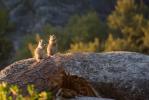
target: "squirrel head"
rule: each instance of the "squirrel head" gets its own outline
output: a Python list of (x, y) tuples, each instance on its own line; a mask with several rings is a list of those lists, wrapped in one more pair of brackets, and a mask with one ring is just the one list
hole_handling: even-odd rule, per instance
[(56, 42), (56, 36), (54, 35), (50, 35), (49, 38), (49, 42), (51, 43)]
[(40, 48), (44, 48), (44, 45), (43, 40), (40, 40), (38, 44), (39, 49)]

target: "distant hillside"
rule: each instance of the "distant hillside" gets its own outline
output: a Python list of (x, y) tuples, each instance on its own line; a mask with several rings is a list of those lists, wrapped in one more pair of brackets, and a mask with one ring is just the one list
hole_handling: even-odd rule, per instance
[[(53, 25), (58, 25), (62, 26), (67, 23), (67, 22), (72, 15), (77, 14), (83, 14), (91, 10), (95, 10), (99, 15), (99, 17), (104, 21), (107, 16), (107, 15), (111, 13), (112, 9), (113, 10), (116, 3), (116, 0), (0, 0), (0, 8), (4, 8), (8, 10), (10, 20), (16, 24), (16, 28), (15, 32), (23, 33), (34, 32), (40, 32), (45, 24), (49, 23)], [(147, 0), (134, 0), (140, 3), (142, 1), (147, 5), (149, 5), (149, 1)]]
[(89, 0), (90, 4), (91, 4), (93, 9), (98, 13), (101, 19), (106, 20), (104, 19), (108, 16), (106, 15), (109, 15), (114, 8), (115, 4), (116, 4), (116, 0)]
[(68, 0), (6, 0), (0, 0), (1, 7), (3, 7), (8, 10), (10, 20), (16, 24), (16, 28), (15, 32), (23, 33), (34, 32), (38, 32), (42, 31), (42, 27), (46, 24), (49, 23), (53, 25), (59, 25), (61, 26), (65, 24), (72, 15), (77, 14), (82, 14), (92, 9), (96, 10), (101, 18), (105, 19), (105, 18), (111, 11), (114, 6), (114, 1), (116, 0), (111, 1), (107, 0)]

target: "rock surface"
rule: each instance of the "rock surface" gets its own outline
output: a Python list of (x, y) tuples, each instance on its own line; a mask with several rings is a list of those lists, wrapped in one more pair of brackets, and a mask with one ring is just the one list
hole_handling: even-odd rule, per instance
[(113, 99), (102, 98), (92, 97), (77, 97), (73, 99), (69, 99), (72, 100), (115, 100)]
[(6, 68), (0, 72), (0, 80), (3, 81), (8, 81), (6, 82), (17, 84), (21, 86), (27, 85), (29, 83), (35, 83), (35, 84), (39, 82), (44, 84), (39, 84), (36, 86), (41, 88), (39, 90), (43, 89), (47, 86), (47, 82), (45, 81), (51, 73), (50, 68), (55, 68), (55, 70), (59, 67), (63, 68), (71, 74), (74, 74), (85, 78), (93, 84), (98, 91), (101, 96), (104, 97), (114, 98), (118, 100), (148, 100), (149, 96), (149, 56), (137, 53), (131, 52), (110, 52), (108, 53), (78, 53), (72, 54), (56, 55), (51, 58), (46, 59), (38, 64), (36, 64), (35, 60), (32, 58), (26, 60), (22, 60), (14, 63)]

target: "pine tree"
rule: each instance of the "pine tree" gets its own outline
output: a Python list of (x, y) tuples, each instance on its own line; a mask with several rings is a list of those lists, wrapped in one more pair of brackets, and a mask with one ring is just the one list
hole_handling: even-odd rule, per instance
[[(122, 44), (126, 46), (121, 47), (119, 44), (116, 44), (116, 46), (120, 46), (119, 49), (123, 50), (136, 51), (140, 52), (147, 53), (147, 51), (144, 52), (142, 48), (147, 49), (148, 47), (147, 45), (146, 48), (145, 47), (144, 40), (144, 38), (145, 40), (147, 35), (144, 34), (149, 34), (144, 32), (144, 29), (148, 28), (149, 25), (147, 24), (148, 20), (146, 19), (145, 19), (144, 15), (145, 15), (144, 11), (146, 8), (146, 6), (145, 5), (141, 3), (142, 4), (138, 4), (133, 0), (118, 0), (114, 11), (109, 15), (108, 20), (108, 25), (112, 32), (114, 33), (113, 36), (117, 38), (121, 39)], [(117, 41), (116, 39), (115, 41)], [(148, 41), (147, 39), (146, 41)], [(113, 48), (115, 48), (114, 46)]]

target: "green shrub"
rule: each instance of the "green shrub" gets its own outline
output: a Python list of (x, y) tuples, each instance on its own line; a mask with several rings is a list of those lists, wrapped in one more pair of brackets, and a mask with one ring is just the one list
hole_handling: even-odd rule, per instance
[(119, 51), (124, 50), (125, 46), (123, 42), (125, 42), (121, 39), (117, 39), (119, 38), (115, 39), (113, 38), (112, 34), (109, 34), (109, 36), (105, 43), (105, 50), (103, 51)]
[(6, 31), (8, 24), (8, 15), (6, 10), (2, 9), (0, 9), (0, 32), (2, 33)]
[[(112, 39), (110, 35), (105, 44), (105, 51), (114, 50), (121, 50), (134, 51), (138, 52), (147, 53), (148, 55), (149, 49), (148, 44), (146, 44), (148, 41), (148, 34), (147, 30), (146, 32), (144, 31), (148, 29), (149, 25), (148, 23), (149, 21), (145, 17), (145, 15), (143, 11), (147, 8), (146, 7), (145, 5), (140, 5), (135, 3), (135, 0), (118, 0), (117, 3), (116, 7), (115, 5), (115, 9), (108, 17), (108, 25), (111, 30), (112, 34), (114, 38), (113, 37)], [(110, 40), (111, 42), (111, 43), (109, 42)], [(111, 44), (112, 42), (112, 46)]]
[(17, 85), (9, 85), (6, 83), (2, 82), (0, 85), (0, 100), (52, 100), (51, 96), (52, 98), (52, 96), (50, 92), (43, 91), (41, 92), (37, 92), (34, 87), (33, 85), (28, 85), (27, 89), (28, 93), (28, 94), (27, 96), (23, 96), (21, 88), (20, 90)]
[(70, 52), (99, 52), (100, 51), (99, 48), (100, 48), (99, 39), (95, 38), (94, 42), (90, 42), (86, 43), (80, 42), (72, 44), (71, 45), (69, 51)]
[(13, 51), (13, 47), (11, 42), (7, 37), (6, 31), (8, 31), (8, 29), (9, 29), (11, 25), (9, 23), (8, 18), (8, 14), (6, 10), (2, 9), (0, 9), (0, 66), (3, 66), (8, 63), (8, 61), (11, 56), (11, 52)]
[(13, 49), (11, 42), (5, 37), (4, 36), (0, 34), (0, 38), (1, 36), (0, 41), (0, 63), (3, 63), (3, 61), (7, 60), (11, 54), (11, 52)]
[(86, 14), (81, 16), (77, 15), (73, 16), (69, 21), (66, 27), (66, 31), (69, 35), (70, 34), (71, 37), (73, 42), (81, 42), (79, 41), (86, 42), (93, 41), (95, 37), (96, 38), (104, 38), (106, 35), (106, 25), (101, 21), (100, 20), (96, 12), (90, 12)]

